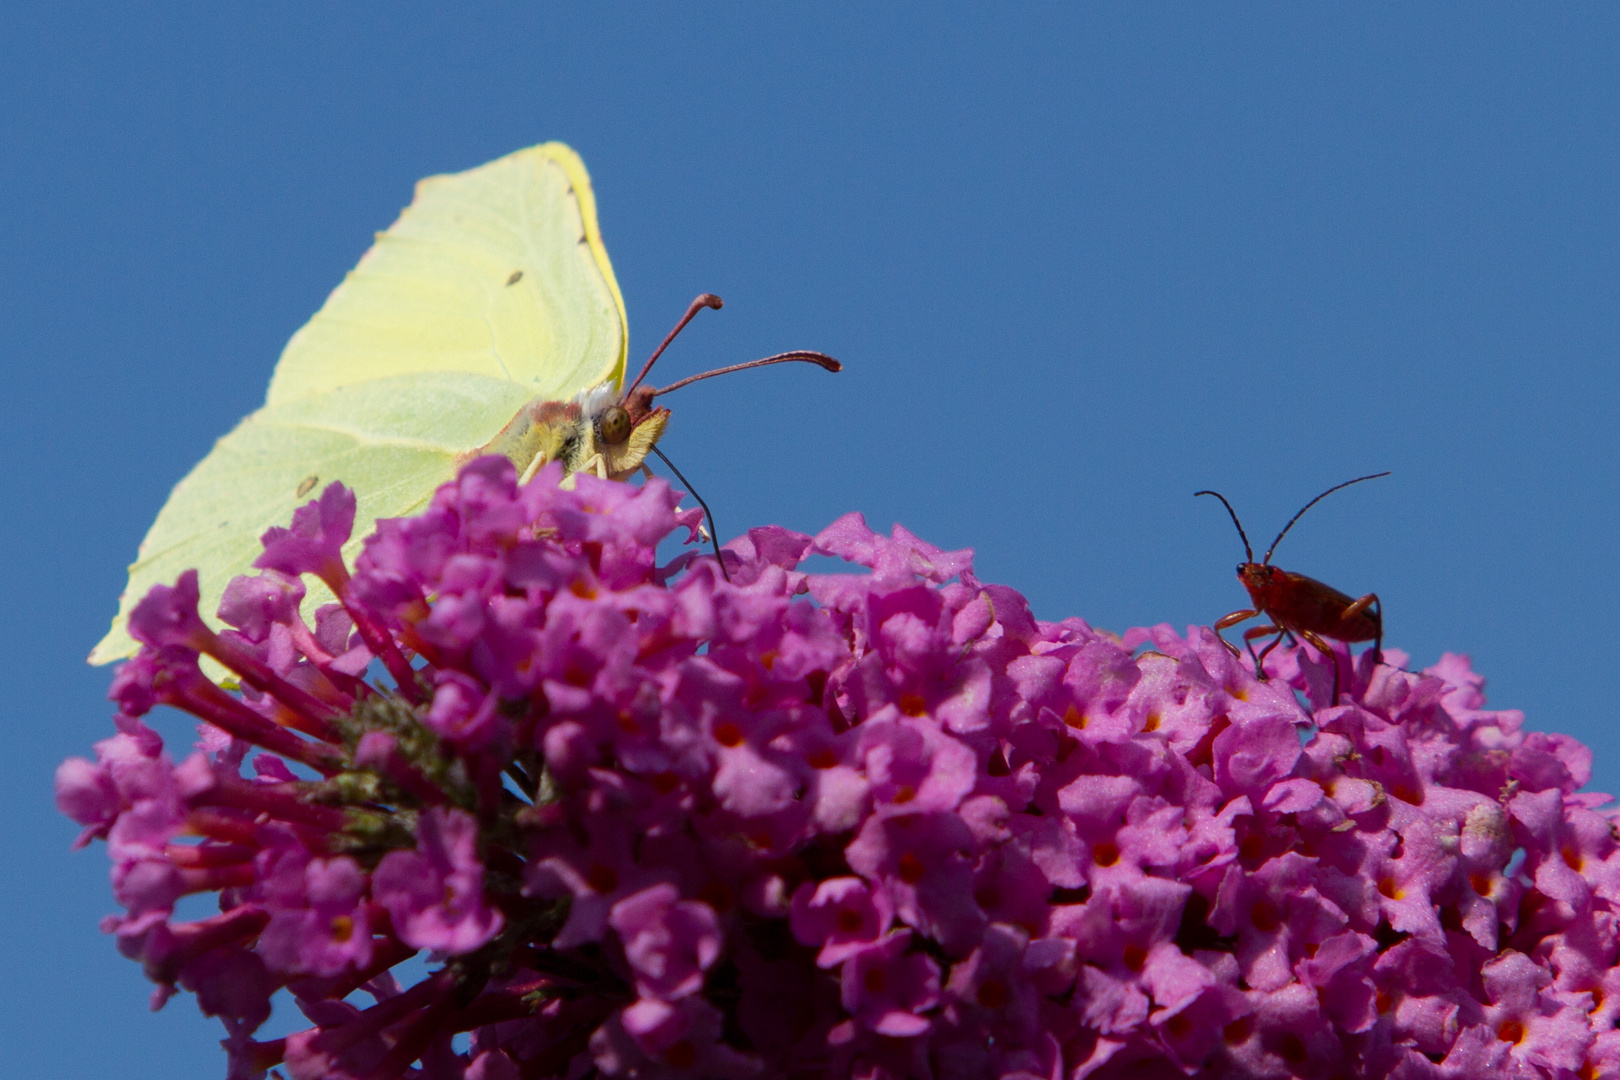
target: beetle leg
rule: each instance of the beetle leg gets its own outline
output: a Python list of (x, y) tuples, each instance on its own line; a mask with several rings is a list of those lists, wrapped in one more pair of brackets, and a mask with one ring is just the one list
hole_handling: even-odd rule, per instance
[(1310, 631), (1300, 630), (1299, 634), (1322, 654), (1333, 666), (1333, 689), (1330, 704), (1334, 706), (1338, 704), (1340, 683), (1338, 657), (1320, 636)]
[(1375, 594), (1367, 594), (1376, 609), (1375, 613), (1378, 619), (1379, 633), (1374, 639), (1373, 658), (1375, 664), (1383, 664), (1383, 656), (1381, 647), (1382, 637), (1382, 617), (1381, 602)]
[(1382, 664), (1382, 621), (1381, 602), (1375, 593), (1369, 593), (1354, 601), (1340, 616), (1341, 620), (1347, 621), (1369, 609), (1373, 609), (1373, 614), (1377, 621), (1379, 632), (1374, 638), (1373, 657), (1374, 664)]
[(1340, 621), (1348, 621), (1379, 602), (1377, 594), (1369, 593), (1356, 600), (1341, 613), (1339, 617)]
[[(1273, 626), (1264, 629), (1275, 631), (1277, 636), (1263, 648), (1255, 658), (1257, 677), (1263, 681), (1269, 678), (1264, 672), (1263, 663), (1268, 654), (1286, 639), (1292, 636), (1290, 631), (1286, 628)], [(1264, 635), (1254, 635), (1258, 637)]]
[(1217, 637), (1221, 642), (1234, 657), (1241, 657), (1241, 652), (1221, 635), (1221, 631), (1261, 614), (1257, 608), (1233, 612), (1223, 617), (1214, 624), (1213, 629)]
[(1214, 628), (1217, 632), (1262, 614), (1257, 608), (1233, 612), (1223, 617), (1214, 624)]
[[(1274, 625), (1249, 628), (1243, 635), (1249, 654), (1255, 665), (1256, 679), (1267, 682), (1268, 678), (1263, 669), (1263, 659), (1282, 639), (1287, 632), (1284, 628)], [(1253, 641), (1269, 634), (1277, 635), (1257, 656), (1254, 651)]]

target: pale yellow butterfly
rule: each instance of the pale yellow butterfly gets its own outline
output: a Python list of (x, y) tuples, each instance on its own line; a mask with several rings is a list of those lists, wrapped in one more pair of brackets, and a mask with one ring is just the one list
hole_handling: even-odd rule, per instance
[[(127, 631), (128, 613), (153, 584), (170, 583), (186, 568), (199, 569), (202, 615), (211, 617), (230, 578), (250, 571), (266, 528), (287, 524), (295, 507), (328, 482), (339, 480), (357, 493), (355, 532), (344, 552), (350, 563), (376, 519), (418, 512), (458, 465), (482, 453), (505, 453), (527, 477), (548, 459), (617, 480), (637, 471), (663, 431), (669, 414), (650, 400), (693, 379), (656, 390), (636, 384), (622, 393), (628, 337), (624, 303), (600, 235), (589, 177), (578, 155), (556, 142), (531, 147), (462, 173), (423, 179), (410, 204), (285, 347), (273, 373), (265, 405), (239, 423), (175, 488), (140, 546), (111, 628), (89, 657), (94, 664), (132, 656), (138, 647)], [(838, 362), (817, 353), (788, 353), (698, 376), (783, 360), (807, 360), (838, 371)], [(333, 597), (311, 579), (305, 614)], [(703, 306), (719, 307), (718, 297), (696, 300), (664, 344)]]

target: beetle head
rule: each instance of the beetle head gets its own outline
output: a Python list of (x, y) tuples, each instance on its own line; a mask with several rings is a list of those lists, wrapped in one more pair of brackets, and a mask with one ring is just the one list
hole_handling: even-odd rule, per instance
[(1264, 598), (1270, 594), (1271, 590), (1282, 584), (1286, 576), (1285, 572), (1278, 568), (1264, 563), (1250, 561), (1238, 565), (1236, 574), (1258, 608), (1268, 606)]

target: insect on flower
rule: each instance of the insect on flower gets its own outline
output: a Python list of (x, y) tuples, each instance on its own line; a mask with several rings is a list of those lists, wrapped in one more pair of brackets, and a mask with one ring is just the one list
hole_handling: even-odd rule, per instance
[[(128, 618), (149, 589), (197, 568), (203, 618), (214, 618), (228, 581), (253, 569), (264, 530), (288, 519), (318, 485), (340, 481), (357, 496), (357, 524), (344, 556), (353, 561), (376, 520), (414, 516), (465, 463), (492, 453), (508, 457), (526, 481), (554, 460), (568, 473), (627, 480), (654, 454), (679, 475), (657, 445), (671, 414), (654, 400), (697, 379), (754, 366), (801, 360), (837, 372), (838, 360), (802, 349), (720, 369), (657, 388), (643, 383), (654, 360), (700, 309), (721, 307), (718, 296), (700, 295), (627, 390), (628, 323), (623, 300), (601, 236), (590, 179), (577, 153), (560, 143), (544, 143), (464, 172), (421, 180), (412, 201), (281, 352), (263, 406), (236, 425), (174, 489), (140, 546), (112, 625), (90, 658), (97, 665), (135, 656), (140, 646), (128, 631)], [(309, 620), (332, 597), (323, 581), (303, 596), (302, 609)]]
[[(1246, 561), (1237, 567), (1237, 575), (1251, 597), (1254, 607), (1229, 613), (1214, 624), (1216, 633), (1252, 618), (1265, 616), (1271, 623), (1246, 630), (1242, 634), (1258, 679), (1266, 680), (1262, 661), (1284, 638), (1301, 637), (1327, 658), (1333, 657), (1324, 637), (1348, 643), (1372, 640), (1374, 663), (1381, 662), (1382, 621), (1380, 600), (1374, 592), (1355, 599), (1319, 581), (1269, 564), (1279, 542), (1307, 510), (1333, 492), (1362, 481), (1389, 475), (1387, 471), (1345, 481), (1319, 494), (1289, 520), (1259, 563), (1254, 561), (1251, 546), (1234, 509), (1224, 496), (1212, 490), (1195, 492), (1195, 496), (1212, 495), (1223, 503), (1237, 528), (1245, 548)], [(1337, 704), (1339, 693), (1339, 672), (1335, 660), (1332, 702)], [(1255, 639), (1276, 635), (1257, 655), (1254, 650)], [(1234, 656), (1242, 656), (1237, 648), (1221, 636), (1222, 642)]]

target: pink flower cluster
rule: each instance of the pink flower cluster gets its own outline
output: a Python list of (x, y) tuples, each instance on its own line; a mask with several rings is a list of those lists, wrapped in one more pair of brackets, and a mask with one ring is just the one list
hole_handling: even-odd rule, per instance
[[(1570, 738), (1522, 732), (1518, 713), (1485, 711), (1481, 679), (1454, 655), (1424, 673), (1284, 649), (1262, 683), (1207, 631), (1133, 630), (1121, 640), (1078, 621), (1038, 622), (1018, 592), (977, 580), (968, 553), (939, 551), (898, 527), (886, 538), (850, 514), (813, 538), (770, 526), (729, 544), (725, 568), (688, 553), (659, 566), (658, 541), (698, 522), (657, 479), (639, 488), (582, 477), (567, 491), (553, 469), (521, 489), (504, 459), (477, 460), (420, 517), (381, 522), (350, 573), (339, 553), (353, 523), (353, 496), (335, 485), (266, 539), (260, 574), (231, 584), (217, 635), (197, 617), (195, 576), (152, 592), (130, 622), (145, 649), (114, 678), (118, 733), (58, 771), (58, 805), (108, 846), (121, 915), (106, 924), (167, 997), (182, 987), (226, 1024), (231, 1077), (499, 1080), (588, 1077), (1076, 1080), (1083, 1077), (1597, 1077), (1620, 1073), (1620, 848), (1603, 797), (1584, 794), (1591, 754)], [(176, 765), (141, 716), (162, 703), (202, 719), (198, 749)], [(253, 1038), (284, 988), (310, 1023), (284, 1039)], [(308, 573), (340, 597), (309, 625), (298, 615)], [(177, 900), (217, 892), (219, 915), (178, 922)], [(808, 575), (797, 567), (812, 553), (843, 558), (864, 572)], [(403, 987), (393, 969), (422, 951), (428, 974)], [(234, 674), (229, 693), (198, 666), (205, 655)], [(1339, 662), (1346, 704), (1325, 701)]]

